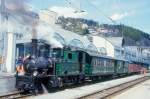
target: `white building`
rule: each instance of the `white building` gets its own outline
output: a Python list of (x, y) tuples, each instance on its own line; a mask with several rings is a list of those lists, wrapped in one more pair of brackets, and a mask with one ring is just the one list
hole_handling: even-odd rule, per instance
[(122, 49), (120, 41), (121, 42), (122, 42), (122, 38), (116, 38), (115, 39), (117, 39), (118, 41), (119, 42), (115, 42), (115, 41), (111, 39), (114, 39), (114, 38), (106, 38), (98, 36), (92, 36), (93, 40), (92, 38), (93, 43), (97, 48), (99, 51), (100, 53), (102, 48), (105, 49), (106, 55), (112, 57), (116, 58), (120, 57), (118, 58), (123, 58), (121, 54), (122, 54)]
[(125, 57), (127, 60), (131, 60), (145, 63), (150, 63), (149, 59), (150, 61), (150, 51), (143, 49), (145, 48), (134, 46), (127, 46), (123, 49), (125, 49)]
[(106, 52), (106, 55), (112, 57), (116, 58), (123, 59), (130, 61), (134, 61), (146, 63), (150, 63), (150, 51), (148, 50), (142, 50), (144, 49), (137, 46), (126, 46), (122, 47), (122, 37), (110, 37), (105, 38), (98, 36), (94, 35), (96, 36), (92, 36), (92, 41), (95, 46), (96, 46), (100, 53), (101, 50), (99, 49), (104, 48)]

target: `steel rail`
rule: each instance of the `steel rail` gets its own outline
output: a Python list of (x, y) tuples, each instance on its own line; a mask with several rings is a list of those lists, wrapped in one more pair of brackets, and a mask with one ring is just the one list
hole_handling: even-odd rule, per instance
[(0, 99), (19, 99), (27, 97), (33, 95), (31, 94), (21, 94), (21, 92), (17, 91), (15, 92), (4, 95), (2, 95), (1, 94)]
[(150, 77), (146, 76), (141, 78), (140, 78), (127, 82), (114, 86), (103, 90), (98, 91), (94, 93), (89, 94), (84, 96), (79, 97), (79, 99), (110, 99), (108, 98), (124, 90), (132, 87), (136, 85), (149, 79), (150, 79)]

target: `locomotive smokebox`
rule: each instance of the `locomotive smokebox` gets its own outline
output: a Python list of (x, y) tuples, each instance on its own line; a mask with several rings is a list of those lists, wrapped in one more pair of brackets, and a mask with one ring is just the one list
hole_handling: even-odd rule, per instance
[(37, 57), (37, 53), (38, 41), (37, 39), (32, 39), (32, 56)]

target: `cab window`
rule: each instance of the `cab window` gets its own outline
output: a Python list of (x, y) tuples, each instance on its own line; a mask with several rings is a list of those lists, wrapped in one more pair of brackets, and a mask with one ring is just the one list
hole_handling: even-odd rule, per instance
[(72, 59), (72, 53), (68, 53), (68, 59)]
[(59, 58), (62, 56), (61, 49), (56, 49), (58, 48), (54, 49), (53, 50), (52, 57)]

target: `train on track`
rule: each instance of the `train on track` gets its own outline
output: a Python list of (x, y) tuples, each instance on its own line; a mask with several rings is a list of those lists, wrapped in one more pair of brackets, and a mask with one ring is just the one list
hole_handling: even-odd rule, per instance
[(46, 86), (47, 90), (48, 89), (55, 87), (61, 87), (67, 84), (74, 83), (81, 83), (87, 80), (95, 80), (103, 78), (108, 78), (118, 76), (128, 75), (142, 72), (143, 70), (147, 69), (148, 65), (148, 64), (136, 62), (132, 62), (120, 59), (115, 59), (110, 57), (93, 54), (86, 50), (82, 49), (73, 49), (69, 47), (64, 46), (63, 48), (54, 48), (47, 42), (43, 40), (39, 39), (32, 39), (31, 42), (25, 43), (21, 43), (17, 44), (17, 48), (19, 56), (22, 56), (17, 59), (16, 68), (16, 88), (19, 90), (25, 91), (29, 91), (35, 93), (39, 92), (43, 92), (42, 85)]

